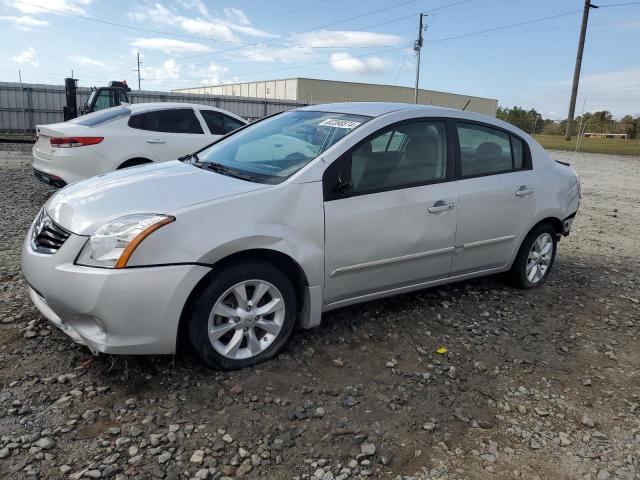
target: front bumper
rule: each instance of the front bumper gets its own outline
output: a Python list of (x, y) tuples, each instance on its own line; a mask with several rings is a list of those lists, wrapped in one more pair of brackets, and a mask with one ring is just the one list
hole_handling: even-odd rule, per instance
[(85, 345), (94, 353), (127, 354), (168, 354), (175, 353), (179, 319), (189, 295), (200, 279), (211, 270), (207, 267), (192, 265), (177, 265), (129, 268), (117, 270), (79, 266), (74, 264), (75, 258), (88, 238), (72, 234), (55, 254), (40, 254), (31, 249), (30, 231), (22, 249), (22, 271), (30, 287), (29, 292), (32, 300), (44, 317), (78, 343)]

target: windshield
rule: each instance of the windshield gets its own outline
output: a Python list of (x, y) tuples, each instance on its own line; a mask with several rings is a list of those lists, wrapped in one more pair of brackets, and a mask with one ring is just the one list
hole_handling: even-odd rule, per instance
[(300, 169), (324, 151), (371, 118), (366, 116), (326, 112), (304, 111), (294, 110), (266, 119), (248, 127), (212, 145), (198, 154), (198, 160), (206, 164), (216, 164), (245, 174), (259, 181), (267, 183), (280, 183)]

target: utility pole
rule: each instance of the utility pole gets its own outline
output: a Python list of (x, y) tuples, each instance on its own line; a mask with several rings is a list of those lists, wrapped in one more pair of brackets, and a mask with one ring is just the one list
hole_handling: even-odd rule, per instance
[(414, 44), (414, 50), (417, 56), (416, 75), (415, 83), (414, 100), (414, 104), (418, 104), (419, 83), (420, 67), (420, 63), (421, 49), (423, 45), (423, 32), (424, 28), (423, 23), (423, 17), (427, 16), (427, 14), (420, 13), (419, 20), (419, 25), (418, 38)]
[(137, 72), (138, 80), (138, 90), (141, 90), (141, 71), (140, 66), (141, 64), (140, 59), (139, 52), (137, 52), (137, 69), (133, 71), (135, 71)]
[(581, 28), (574, 72), (571, 96), (567, 122), (567, 128), (565, 136), (565, 140), (570, 141), (572, 136), (573, 121), (574, 117), (581, 67), (585, 40), (588, 22), (589, 13), (591, 8), (597, 9), (599, 6), (592, 5), (589, 0), (585, 0), (583, 12)]

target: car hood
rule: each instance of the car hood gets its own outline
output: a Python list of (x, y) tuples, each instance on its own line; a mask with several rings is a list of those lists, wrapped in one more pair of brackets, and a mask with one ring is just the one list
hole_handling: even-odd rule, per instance
[(69, 185), (55, 194), (46, 205), (46, 212), (54, 222), (73, 233), (80, 235), (89, 235), (102, 225), (117, 218), (133, 213), (149, 213), (164, 214), (195, 204), (271, 187), (268, 185), (250, 182), (201, 169), (179, 161), (171, 161), (129, 168), (101, 175)]

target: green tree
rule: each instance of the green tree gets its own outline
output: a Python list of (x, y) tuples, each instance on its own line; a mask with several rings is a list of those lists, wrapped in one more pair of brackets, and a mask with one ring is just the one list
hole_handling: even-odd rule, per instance
[(518, 106), (510, 107), (499, 107), (496, 114), (497, 118), (508, 122), (518, 127), (528, 133), (534, 133), (541, 132), (544, 128), (542, 116), (534, 109), (526, 110)]
[(621, 126), (623, 130), (622, 133), (626, 133), (629, 139), (635, 139), (637, 135), (638, 128), (638, 124), (640, 117), (634, 119), (632, 115), (625, 115), (620, 121)]

